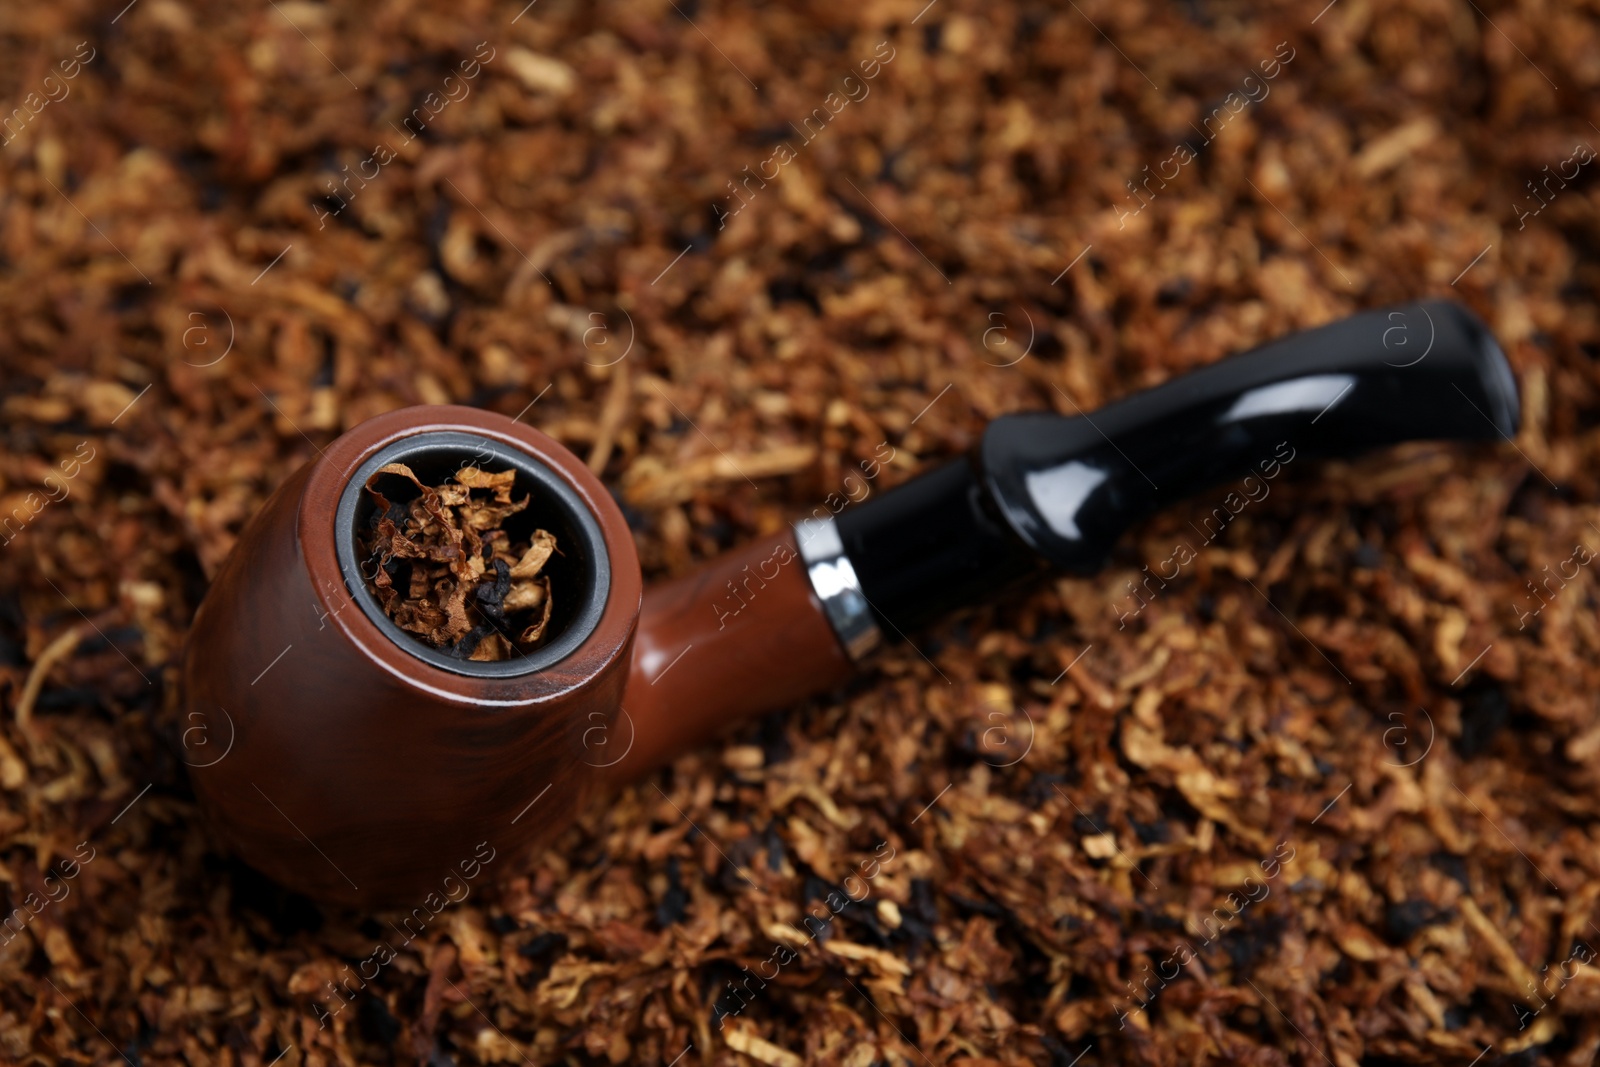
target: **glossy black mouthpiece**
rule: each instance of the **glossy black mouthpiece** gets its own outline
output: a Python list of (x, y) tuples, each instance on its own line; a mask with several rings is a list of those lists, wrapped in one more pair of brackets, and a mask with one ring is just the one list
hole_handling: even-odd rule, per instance
[(1518, 430), (1518, 395), (1508, 362), (1485, 325), (1467, 309), (1449, 301), (1426, 301), (1358, 315), (1275, 341), (1083, 415), (1016, 414), (991, 421), (974, 452), (837, 516), (838, 532), (869, 604), (892, 636), (1048, 568), (1089, 574), (1103, 565), (1119, 536), (1130, 526), (1170, 503), (1231, 480), (1274, 477), (1289, 460), (1349, 456), (1410, 440), (1492, 440), (1512, 437)]

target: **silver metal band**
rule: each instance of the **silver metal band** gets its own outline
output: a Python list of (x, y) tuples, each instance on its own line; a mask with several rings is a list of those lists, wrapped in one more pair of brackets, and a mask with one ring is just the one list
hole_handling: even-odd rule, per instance
[(800, 520), (794, 524), (795, 537), (813, 589), (823, 607), (824, 612), (847, 654), (854, 660), (861, 660), (881, 643), (882, 635), (832, 518)]

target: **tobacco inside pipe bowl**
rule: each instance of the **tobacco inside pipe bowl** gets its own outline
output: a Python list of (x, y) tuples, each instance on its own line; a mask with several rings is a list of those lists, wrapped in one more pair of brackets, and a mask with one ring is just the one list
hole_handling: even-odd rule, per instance
[[(334, 533), (345, 588), (362, 611), (389, 639), (438, 668), (475, 677), (508, 677), (542, 670), (566, 657), (591, 635), (603, 612), (611, 585), (610, 557), (599, 524), (575, 492), (556, 472), (527, 453), (474, 433), (435, 431), (402, 437), (371, 454), (344, 486), (335, 516)], [(535, 529), (553, 531), (557, 550), (542, 570), (550, 585), (551, 618), (539, 648), (519, 651), (500, 661), (479, 661), (438, 648), (402, 630), (381, 607), (372, 579), (383, 562), (361, 548), (361, 532), (378, 526), (378, 494), (369, 487), (396, 467), (414, 474), (425, 487), (447, 482), (464, 469), (514, 473), (515, 480), (508, 496), (526, 505), (499, 524), (514, 540)], [(465, 605), (478, 622), (473, 631), (487, 631), (515, 644), (505, 625), (480, 599)], [(403, 483), (399, 474), (388, 474), (390, 480)]]
[[(280, 883), (325, 899), (365, 905), (404, 904), (483, 852), (518, 854), (552, 840), (598, 792), (646, 772), (741, 717), (782, 708), (842, 684), (875, 649), (949, 612), (1059, 571), (1095, 571), (1127, 528), (1162, 507), (1283, 456), (1342, 457), (1414, 439), (1496, 440), (1517, 432), (1518, 396), (1507, 361), (1485, 326), (1461, 306), (1436, 300), (1360, 314), (1213, 364), (1085, 415), (1017, 414), (992, 421), (974, 450), (836, 515), (809, 518), (645, 591), (630, 531), (613, 497), (577, 457), (538, 430), (485, 410), (445, 406), (394, 410), (351, 429), (284, 483), (247, 526), (204, 601), (183, 652), (181, 705), (205, 744), (184, 751), (199, 798), (227, 845)], [(550, 614), (531, 643), (506, 628), (507, 546), (538, 535), (554, 537), (554, 551), (534, 562)], [(418, 625), (385, 609), (377, 568), (408, 586), (431, 617), (471, 610), (472, 640), (424, 640)], [(501, 487), (495, 521), (467, 532), (441, 513), (436, 485), (459, 501), (490, 481)], [(441, 567), (494, 587), (481, 595), (443, 578)], [(413, 481), (411, 501), (383, 502), (401, 478)], [(477, 641), (490, 632), (505, 658), (483, 659)], [(386, 552), (372, 554), (372, 531), (382, 528)], [(480, 542), (503, 528), (498, 552)]]

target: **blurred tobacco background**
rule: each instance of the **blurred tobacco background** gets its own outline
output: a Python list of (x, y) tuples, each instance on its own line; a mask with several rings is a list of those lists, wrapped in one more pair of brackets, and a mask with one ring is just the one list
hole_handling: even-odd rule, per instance
[[(1600, 640), (1589, 555), (1600, 548), (1597, 499), (1600, 8), (1591, 2), (1031, 3), (895, 0), (752, 7), (692, 2), (62, 3), (0, 11), (0, 883), (0, 1061), (28, 1064), (769, 1064), (1584, 1063), (1600, 1049), (1600, 848)], [(1455, 296), (1487, 318), (1518, 370), (1525, 428), (1513, 447), (1408, 446), (1355, 464), (1296, 463), (1125, 626), (1129, 592), (1217, 503), (1202, 497), (1141, 527), (1102, 576), (1047, 584), (898, 646), (851, 689), (707, 747), (590, 815), (554, 855), (493, 858), (465, 899), (410, 917), (341, 912), (286, 893), (216, 850), (193, 803), (183, 764), (199, 750), (173, 709), (174, 659), (208, 580), (266, 494), (346, 427), (403, 404), (461, 402), (523, 417), (586, 457), (624, 502), (649, 576), (664, 576), (821, 507), (836, 510), (970, 446), (986, 418), (1021, 409), (1084, 410), (1297, 328), (1426, 294)], [(782, 931), (828, 913), (803, 943)]]

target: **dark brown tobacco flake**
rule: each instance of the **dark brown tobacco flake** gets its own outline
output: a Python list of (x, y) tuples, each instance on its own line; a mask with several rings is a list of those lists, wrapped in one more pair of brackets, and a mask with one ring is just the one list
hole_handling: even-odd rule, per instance
[[(502, 524), (528, 507), (530, 497), (512, 500), (515, 471), (493, 473), (465, 466), (439, 486), (426, 486), (406, 464), (391, 463), (374, 472), (364, 487), (377, 507), (358, 545), (372, 575), (367, 584), (388, 618), (420, 640), (455, 657), (477, 661), (501, 661), (534, 649), (548, 630), (552, 608), (550, 579), (543, 569), (558, 550), (555, 536), (543, 529), (535, 529), (527, 540), (514, 543)], [(418, 495), (409, 501), (391, 502), (376, 485), (386, 475), (404, 478), (417, 487)]]

